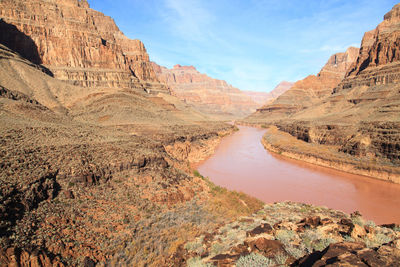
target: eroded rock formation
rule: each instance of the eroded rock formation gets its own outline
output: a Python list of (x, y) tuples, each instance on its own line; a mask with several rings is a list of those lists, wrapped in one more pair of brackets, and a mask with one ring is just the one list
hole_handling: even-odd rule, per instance
[(142, 42), (138, 40), (132, 40), (126, 37), (118, 28), (112, 18), (90, 8), (86, 0), (69, 0), (35, 1), (8, 0), (0, 2), (0, 16), (3, 24), (11, 24), (31, 39), (31, 43), (16, 35), (4, 37), (4, 33), (0, 34), (3, 40), (7, 40), (8, 44), (16, 44), (19, 49), (8, 47), (17, 51), (31, 51), (28, 59), (46, 66), (52, 71), (55, 77), (73, 84), (88, 87), (96, 87), (141, 88), (139, 81), (156, 82), (157, 78), (149, 61), (149, 57)]
[(258, 109), (256, 114), (254, 114), (255, 120), (258, 116), (261, 120), (269, 120), (282, 119), (313, 105), (329, 95), (334, 87), (338, 85), (340, 81), (344, 78), (346, 72), (352, 63), (356, 60), (358, 53), (358, 48), (351, 47), (344, 53), (333, 54), (325, 65), (317, 75), (311, 75), (302, 80), (298, 81), (288, 90), (281, 95), (274, 101)]
[(267, 93), (262, 93), (252, 94), (240, 90), (228, 84), (226, 81), (214, 79), (197, 71), (195, 67), (191, 66), (187, 66), (175, 65), (171, 70), (153, 63), (154, 69), (159, 80), (167, 84), (172, 90), (175, 95), (202, 112), (213, 116), (225, 118), (237, 118), (245, 116), (255, 111), (255, 109), (264, 103), (271, 95)]

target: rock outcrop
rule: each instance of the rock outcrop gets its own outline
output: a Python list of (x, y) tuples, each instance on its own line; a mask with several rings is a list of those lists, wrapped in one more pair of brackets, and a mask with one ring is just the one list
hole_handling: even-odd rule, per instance
[(265, 102), (263, 99), (268, 99), (269, 93), (257, 93), (257, 99), (262, 97), (262, 100), (256, 100), (246, 92), (229, 85), (226, 81), (214, 79), (197, 71), (195, 67), (191, 66), (187, 66), (175, 65), (171, 70), (153, 63), (154, 69), (159, 80), (167, 84), (176, 96), (205, 114), (220, 118), (228, 118), (226, 119), (239, 118), (248, 115)]
[(356, 212), (349, 216), (340, 212), (310, 205), (287, 202), (268, 204), (256, 214), (228, 224), (211, 233), (206, 233), (185, 245), (182, 254), (186, 256), (189, 266), (210, 263), (217, 266), (308, 266), (395, 266), (400, 259), (400, 245), (399, 232), (382, 226), (376, 226), (365, 222)]
[(375, 29), (366, 33), (365, 34), (361, 44), (360, 54), (357, 60), (349, 70), (344, 81), (341, 83), (335, 91), (337, 92), (344, 89), (348, 89), (359, 86), (365, 86), (384, 85), (399, 82), (400, 78), (399, 73), (400, 67), (400, 33), (399, 29), (400, 21), (400, 4), (397, 4), (393, 9), (384, 16), (384, 21)]
[[(0, 3), (1, 31), (0, 38), (8, 44), (16, 44), (17, 47), (8, 47), (16, 51), (31, 51), (29, 55), (21, 53), (35, 63), (42, 64), (49, 68), (56, 78), (72, 84), (86, 87), (117, 88), (134, 88), (143, 90), (143, 86), (139, 81), (157, 82), (157, 78), (149, 61), (149, 57), (142, 42), (138, 40), (132, 40), (123, 35), (111, 18), (90, 8), (86, 0), (54, 0), (50, 1), (38, 0), (33, 1), (17, 0), (5, 0)], [(11, 25), (30, 38), (30, 42), (18, 35), (8, 34), (3, 30)], [(167, 91), (163, 86), (162, 91)]]

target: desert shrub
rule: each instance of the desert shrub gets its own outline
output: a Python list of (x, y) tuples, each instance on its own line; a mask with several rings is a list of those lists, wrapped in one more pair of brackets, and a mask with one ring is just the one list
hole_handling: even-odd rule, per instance
[(187, 265), (189, 267), (210, 267), (215, 266), (210, 263), (206, 263), (202, 262), (201, 258), (199, 257), (194, 257), (196, 258), (192, 258), (188, 260)]
[(347, 235), (346, 234), (343, 238), (344, 241), (347, 242), (354, 242), (355, 241), (351, 236)]
[(388, 243), (392, 241), (392, 238), (386, 235), (382, 234), (376, 234), (373, 241), (379, 245), (380, 247), (380, 245)]
[(306, 253), (302, 250), (298, 248), (292, 246), (289, 246), (285, 247), (285, 250), (291, 255), (295, 258), (297, 259), (303, 257), (305, 254)]
[(194, 170), (193, 173), (194, 176), (199, 177), (203, 179), (205, 178), (200, 174), (198, 170)]
[(351, 219), (353, 223), (363, 227), (365, 224), (365, 222), (362, 217), (358, 216), (354, 216), (356, 217), (352, 217)]
[(309, 229), (310, 230), (306, 230), (301, 236), (302, 239), (306, 249), (307, 249), (307, 251), (311, 253), (315, 248), (316, 245), (319, 249), (320, 246), (317, 245), (318, 240), (320, 240), (324, 238), (321, 234), (320, 232)]
[(266, 267), (270, 266), (274, 264), (274, 261), (271, 259), (267, 258), (260, 254), (252, 253), (251, 254), (244, 256), (240, 257), (236, 262), (236, 266), (239, 267)]
[(378, 247), (384, 244), (388, 243), (392, 241), (392, 238), (384, 234), (376, 234), (372, 239), (365, 237), (364, 241), (367, 247), (369, 248), (373, 248)]
[(283, 265), (287, 263), (286, 262), (288, 258), (289, 257), (283, 254), (279, 254), (274, 257), (275, 262), (279, 265)]
[(234, 218), (245, 215), (250, 215), (259, 210), (263, 207), (264, 203), (257, 199), (241, 192), (230, 191), (222, 187), (218, 186), (207, 180), (211, 195), (208, 205), (212, 212), (218, 214), (223, 217)]
[(314, 242), (312, 246), (314, 250), (318, 251), (322, 251), (323, 250), (331, 244), (337, 242), (333, 239), (329, 238), (324, 238)]
[(211, 255), (217, 255), (221, 253), (225, 250), (225, 246), (222, 244), (218, 242), (217, 243), (213, 243), (211, 247)]
[(203, 237), (201, 238), (191, 242), (186, 243), (184, 246), (185, 249), (189, 251), (192, 251), (197, 253), (201, 253), (203, 250), (202, 241), (203, 243)]
[(376, 226), (375, 222), (371, 221), (368, 221), (364, 224), (367, 226), (372, 227), (376, 227)]
[(289, 230), (278, 230), (275, 237), (283, 243), (285, 244), (289, 244), (290, 242), (296, 235), (293, 231)]

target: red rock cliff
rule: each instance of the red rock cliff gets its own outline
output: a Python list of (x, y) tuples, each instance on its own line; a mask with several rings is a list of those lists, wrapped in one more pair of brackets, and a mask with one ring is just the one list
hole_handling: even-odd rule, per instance
[(142, 42), (138, 40), (132, 40), (123, 35), (116, 25), (113, 19), (90, 8), (86, 0), (5, 0), (0, 2), (0, 16), (5, 23), (15, 25), (17, 29), (31, 38), (37, 47), (41, 62), (53, 72), (56, 78), (70, 82), (78, 85), (94, 87), (134, 87), (138, 80), (151, 81), (158, 81), (150, 64), (148, 55)]
[[(226, 81), (214, 79), (197, 71), (195, 67), (191, 66), (187, 66), (175, 65), (171, 70), (153, 63), (153, 66), (159, 80), (170, 86), (176, 96), (190, 104), (202, 112), (212, 115), (225, 116), (233, 118), (247, 115), (254, 111), (262, 104), (256, 101), (244, 91), (242, 91), (228, 84)], [(268, 93), (259, 93), (262, 95), (268, 96)]]
[(353, 87), (362, 86), (384, 85), (385, 84), (396, 83), (400, 81), (400, 77), (399, 73), (400, 69), (400, 4), (396, 4), (393, 9), (384, 16), (384, 21), (378, 25), (376, 29), (365, 33), (361, 45), (359, 56), (346, 75), (346, 78), (334, 92), (338, 92), (343, 89), (348, 89)]
[(359, 48), (350, 47), (346, 52), (332, 55), (325, 65), (317, 75), (311, 75), (302, 80), (298, 81), (287, 91), (280, 96), (273, 102), (264, 106), (257, 111), (260, 113), (266, 113), (266, 116), (272, 119), (282, 119), (286, 116), (307, 108), (320, 101), (331, 94), (333, 88), (338, 85), (345, 75), (348, 69), (357, 58)]

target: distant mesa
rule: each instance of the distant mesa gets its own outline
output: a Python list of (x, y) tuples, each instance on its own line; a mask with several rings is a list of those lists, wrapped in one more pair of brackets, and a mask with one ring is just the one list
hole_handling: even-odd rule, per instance
[(215, 79), (201, 73), (193, 66), (184, 66), (177, 64), (171, 69), (160, 66), (153, 62), (153, 67), (158, 79), (168, 85), (171, 89), (173, 94), (198, 110), (215, 118), (222, 119), (234, 119), (244, 117), (250, 114), (267, 101), (272, 98), (278, 95), (291, 85), (290, 83), (285, 83), (279, 88), (270, 93), (262, 92), (247, 92), (234, 87), (223, 80)]

